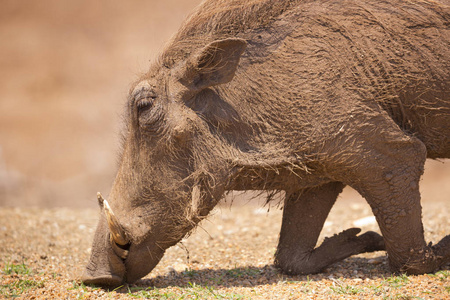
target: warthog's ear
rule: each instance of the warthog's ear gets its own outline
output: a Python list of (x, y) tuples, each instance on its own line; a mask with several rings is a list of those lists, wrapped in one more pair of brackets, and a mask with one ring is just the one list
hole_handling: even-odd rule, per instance
[(198, 53), (191, 56), (180, 71), (179, 75), (179, 79), (181, 83), (192, 90), (201, 90), (211, 86), (227, 83), (233, 79), (241, 56), (245, 49), (247, 44), (245, 40), (236, 38), (227, 39), (215, 41), (207, 45)]

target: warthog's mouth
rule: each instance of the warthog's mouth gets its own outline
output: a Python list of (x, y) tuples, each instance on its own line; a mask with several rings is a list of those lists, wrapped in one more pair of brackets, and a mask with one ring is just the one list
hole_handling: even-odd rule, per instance
[(124, 245), (121, 245), (115, 242), (113, 239), (112, 235), (110, 235), (110, 242), (113, 250), (116, 255), (120, 257), (123, 261), (125, 261), (129, 254), (130, 246), (131, 248), (131, 244), (130, 242)]

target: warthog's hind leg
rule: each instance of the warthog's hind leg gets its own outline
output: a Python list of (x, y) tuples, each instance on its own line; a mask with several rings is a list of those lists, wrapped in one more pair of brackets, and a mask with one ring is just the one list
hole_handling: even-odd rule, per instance
[(329, 238), (326, 238), (319, 248), (315, 248), (318, 238), (324, 223), (337, 197), (343, 188), (343, 184), (336, 182), (332, 182), (322, 186), (300, 191), (296, 193), (287, 194), (284, 208), (282, 225), (279, 243), (275, 258), (275, 265), (288, 274), (309, 274), (319, 272), (329, 265), (355, 254), (380, 250), (384, 250), (384, 245), (383, 238), (378, 234), (374, 232), (368, 232), (359, 236), (360, 229), (354, 228), (346, 230), (339, 234)]
[(434, 246), (425, 242), (423, 229), (421, 199), (419, 188), (420, 178), (423, 172), (428, 149), (421, 140), (404, 132), (386, 115), (382, 114), (373, 116), (363, 113), (355, 118), (355, 124), (349, 124), (349, 134), (354, 140), (348, 139), (344, 142), (353, 146), (347, 148), (344, 144), (337, 148), (339, 152), (333, 156), (333, 163), (326, 167), (332, 171), (330, 175), (337, 180), (341, 180), (355, 189), (365, 198), (372, 209), (384, 239), (391, 271), (412, 274), (420, 274), (433, 272), (450, 260), (450, 238), (446, 237), (440, 242)]
[(437, 258), (439, 266), (443, 266), (450, 263), (450, 235), (448, 235), (445, 237), (439, 242), (436, 245), (432, 246), (433, 251)]

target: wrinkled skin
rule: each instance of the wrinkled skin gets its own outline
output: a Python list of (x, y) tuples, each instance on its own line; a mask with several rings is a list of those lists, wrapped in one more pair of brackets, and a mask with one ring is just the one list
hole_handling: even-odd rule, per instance
[[(159, 261), (167, 248), (177, 243), (209, 213), (228, 190), (278, 190), (286, 193), (282, 225), (275, 263), (284, 273), (295, 274), (317, 273), (328, 265), (357, 253), (386, 249), (392, 271), (413, 274), (432, 272), (450, 261), (450, 235), (432, 247), (424, 240), (418, 184), (426, 158), (450, 158), (449, 44), (450, 40), (448, 1), (345, 1), (273, 1), (217, 0), (205, 2), (186, 22), (147, 73), (131, 89), (127, 108), (123, 150), (120, 166), (108, 201), (129, 239), (126, 259), (120, 258), (102, 212), (94, 239), (91, 257), (82, 280), (89, 284), (112, 286), (135, 281), (149, 273)], [(350, 229), (327, 239), (316, 249), (316, 243), (328, 213), (345, 185), (355, 188), (370, 204), (383, 236), (370, 232), (359, 235), (359, 229)]]

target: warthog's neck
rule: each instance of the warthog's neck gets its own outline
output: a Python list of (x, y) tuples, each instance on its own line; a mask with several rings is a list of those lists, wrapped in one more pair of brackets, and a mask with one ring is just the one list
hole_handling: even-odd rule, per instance
[(313, 164), (310, 165), (294, 157), (271, 155), (271, 157), (259, 154), (259, 155), (254, 154), (240, 159), (234, 159), (231, 161), (233, 173), (229, 184), (226, 190), (282, 190), (287, 191), (293, 189), (297, 190), (318, 185), (332, 181), (319, 173), (315, 168)]

